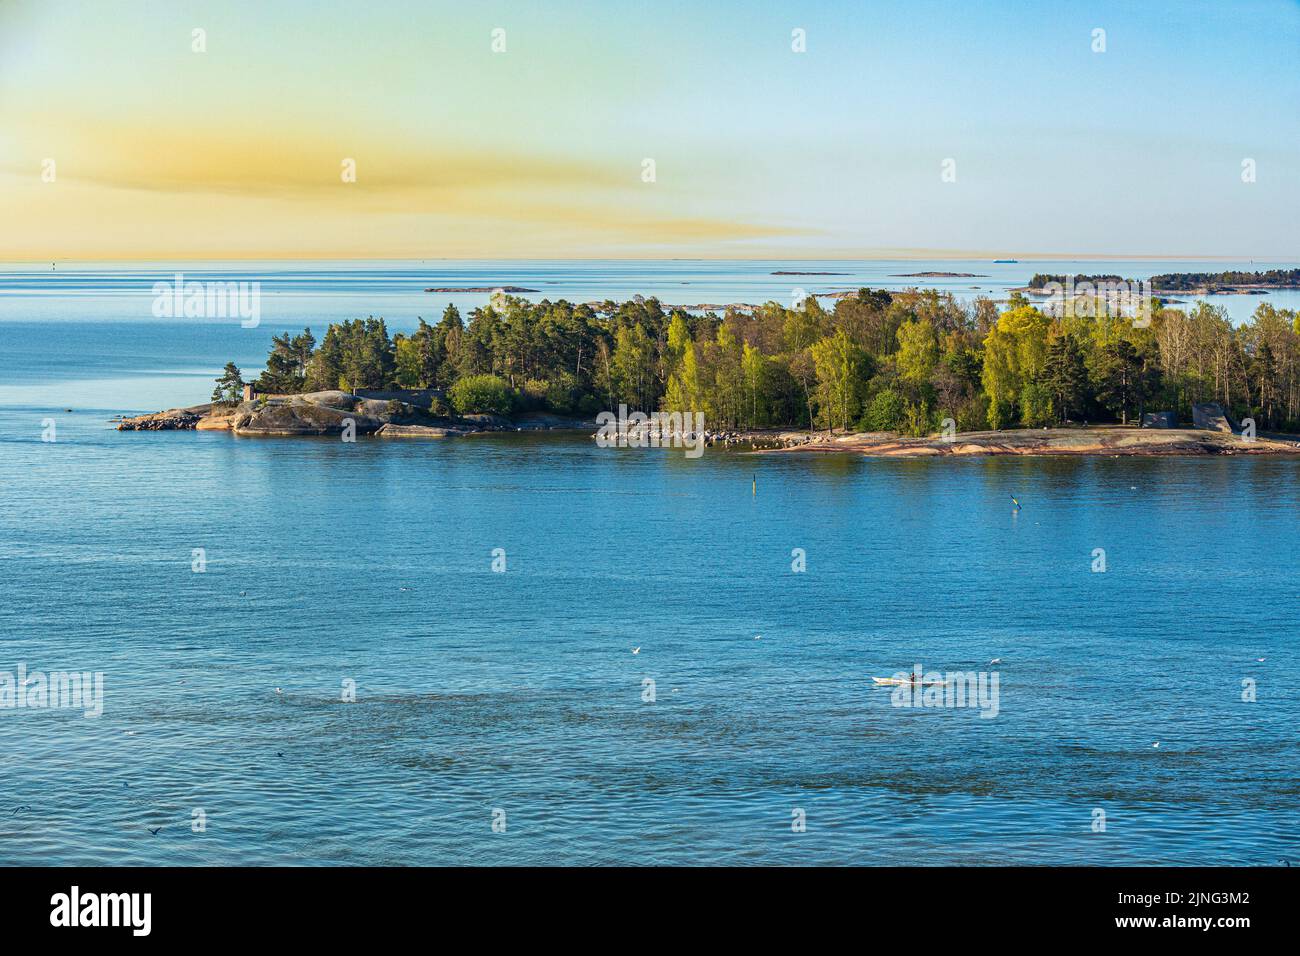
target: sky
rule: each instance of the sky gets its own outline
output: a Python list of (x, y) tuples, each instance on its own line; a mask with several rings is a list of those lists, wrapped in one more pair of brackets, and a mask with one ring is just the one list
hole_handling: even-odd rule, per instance
[(1154, 257), (1300, 259), (1300, 1), (960, 0), (549, 2), (337, 0), (0, 0), (0, 260), (289, 258), (776, 258)]

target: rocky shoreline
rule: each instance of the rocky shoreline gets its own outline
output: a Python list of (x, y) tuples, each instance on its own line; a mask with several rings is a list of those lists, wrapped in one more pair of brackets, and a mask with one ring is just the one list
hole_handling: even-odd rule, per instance
[(1029, 429), (959, 433), (952, 436), (906, 437), (888, 433), (854, 433), (835, 435), (823, 433), (808, 441), (755, 451), (797, 451), (821, 453), (851, 453), (871, 457), (910, 458), (956, 456), (1042, 456), (1149, 457), (1233, 455), (1300, 455), (1300, 436), (1268, 435), (1249, 439), (1237, 434), (1199, 429), (1164, 429), (1117, 425), (1033, 430)]
[[(779, 430), (704, 431), (702, 444), (757, 454), (791, 452), (897, 458), (995, 456), (1155, 457), (1261, 455), (1300, 455), (1300, 436), (1261, 435), (1251, 440), (1230, 432), (1197, 429), (1171, 429), (1113, 425), (1044, 429), (1022, 429), (960, 433), (948, 438), (942, 436), (912, 437), (886, 432), (856, 432), (844, 433)], [(636, 430), (628, 432), (635, 445)]]
[(118, 419), (118, 431), (206, 430), (227, 431), (239, 436), (287, 437), (341, 435), (350, 426), (355, 434), (389, 438), (445, 438), (492, 432), (587, 429), (592, 422), (547, 414), (526, 414), (511, 418), (493, 415), (438, 416), (421, 407), (399, 401), (362, 398), (343, 391), (326, 391), (296, 395), (258, 398), (235, 405), (205, 404)]
[[(1188, 428), (1147, 428), (1113, 425), (970, 432), (945, 436), (911, 437), (881, 432), (834, 433), (791, 430), (704, 430), (702, 445), (753, 453), (808, 452), (899, 458), (962, 456), (1125, 456), (1300, 455), (1300, 436), (1262, 434), (1252, 439), (1228, 431)], [(510, 418), (494, 415), (435, 416), (429, 410), (398, 401), (362, 398), (339, 390), (289, 396), (263, 397), (233, 405), (205, 404), (118, 419), (118, 431), (212, 430), (243, 436), (281, 437), (342, 435), (349, 426), (355, 434), (392, 439), (439, 439), (499, 432), (593, 429), (593, 421), (538, 413)]]

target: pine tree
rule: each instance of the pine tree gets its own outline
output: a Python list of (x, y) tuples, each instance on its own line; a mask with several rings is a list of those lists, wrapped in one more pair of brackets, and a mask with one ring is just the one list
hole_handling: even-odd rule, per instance
[(1122, 422), (1126, 424), (1129, 409), (1135, 407), (1139, 399), (1139, 375), (1141, 366), (1136, 349), (1128, 340), (1120, 339), (1103, 348), (1098, 366), (1098, 399), (1110, 410), (1119, 414)]
[(1087, 372), (1082, 352), (1076, 340), (1067, 333), (1054, 339), (1049, 346), (1041, 383), (1050, 392), (1054, 414), (1057, 421), (1071, 418), (1075, 413), (1082, 410), (1086, 396), (1088, 384)]
[(222, 375), (216, 379), (216, 386), (212, 395), (212, 403), (237, 404), (242, 400), (244, 382), (239, 368), (232, 362), (228, 362), (225, 366)]

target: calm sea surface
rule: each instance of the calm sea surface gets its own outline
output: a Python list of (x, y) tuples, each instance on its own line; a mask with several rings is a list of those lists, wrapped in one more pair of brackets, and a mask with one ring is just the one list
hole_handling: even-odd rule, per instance
[[(0, 709), (0, 863), (252, 864), (423, 863), (1269, 864), (1300, 859), (1300, 663), (1299, 463), (1276, 460), (987, 459), (908, 461), (598, 449), (586, 435), (499, 435), (433, 442), (238, 439), (221, 433), (116, 433), (107, 416), (204, 400), (226, 359), (255, 370), (274, 331), (374, 312), (399, 329), (440, 313), (448, 298), (418, 292), (429, 285), (517, 283), (576, 300), (658, 293), (666, 302), (753, 300), (781, 263), (441, 264), (289, 271), (279, 280), (244, 266), (268, 296), (261, 327), (151, 319), (148, 288), (167, 268), (47, 274), (10, 266), (0, 278), (0, 526), (0, 671), (103, 671), (105, 711)], [(1001, 686), (996, 718), (972, 708), (900, 708), (869, 680), (919, 665), (930, 671), (997, 671)], [(855, 273), (1015, 270), (1013, 285), (1052, 265), (910, 263), (853, 266)], [(1091, 572), (1095, 548), (1105, 549), (1107, 572)], [(807, 571), (790, 570), (794, 548), (806, 552)], [(505, 549), (506, 572), (492, 571), (493, 549)], [(44, 420), (54, 419), (57, 441), (41, 441)], [(667, 295), (674, 281), (710, 287)]]

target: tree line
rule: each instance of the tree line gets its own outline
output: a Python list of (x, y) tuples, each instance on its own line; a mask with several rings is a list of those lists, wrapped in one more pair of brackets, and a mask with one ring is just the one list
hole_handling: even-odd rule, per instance
[[(1300, 288), (1300, 269), (1249, 272), (1229, 271), (1217, 273), (1203, 273), (1195, 272), (1153, 275), (1149, 281), (1149, 286), (1153, 291), (1183, 293), (1205, 290), (1209, 292), (1217, 290), (1230, 290), (1241, 287)], [(1053, 283), (1063, 285), (1072, 280), (1076, 287), (1089, 282), (1095, 286), (1105, 283), (1127, 282), (1136, 285), (1136, 280), (1123, 278), (1117, 275), (1092, 275), (1036, 274), (1029, 280), (1028, 289), (1040, 290)]]
[(891, 291), (863, 289), (825, 309), (812, 297), (794, 307), (771, 302), (752, 311), (697, 314), (665, 309), (654, 299), (584, 304), (504, 298), (471, 312), (467, 323), (452, 305), (435, 325), (420, 319), (414, 332), (390, 335), (382, 318), (357, 319), (330, 325), (319, 343), (311, 332), (277, 335), (256, 386), (263, 394), (392, 387), (446, 389), (450, 410), (460, 412), (533, 410), (587, 416), (625, 404), (632, 410), (703, 411), (711, 428), (832, 428), (929, 434), (950, 417), (961, 431), (1081, 422), (1132, 422), (1146, 410), (1171, 410), (1187, 421), (1193, 403), (1218, 400), (1236, 417), (1254, 416), (1260, 428), (1300, 430), (1300, 333), (1295, 312), (1261, 304), (1248, 323), (1234, 328), (1224, 311), (1201, 302), (1186, 311), (1152, 304), (1149, 325), (1112, 312), (1100, 301), (1085, 314), (1048, 315), (1017, 293), (1003, 309), (984, 296), (966, 303), (934, 290)]
[(1181, 273), (1156, 275), (1150, 280), (1153, 288), (1164, 291), (1188, 291), (1200, 289), (1232, 288), (1239, 286), (1265, 286), (1279, 288), (1300, 288), (1300, 269), (1285, 270), (1271, 270), (1254, 272), (1228, 271), (1217, 273)]

